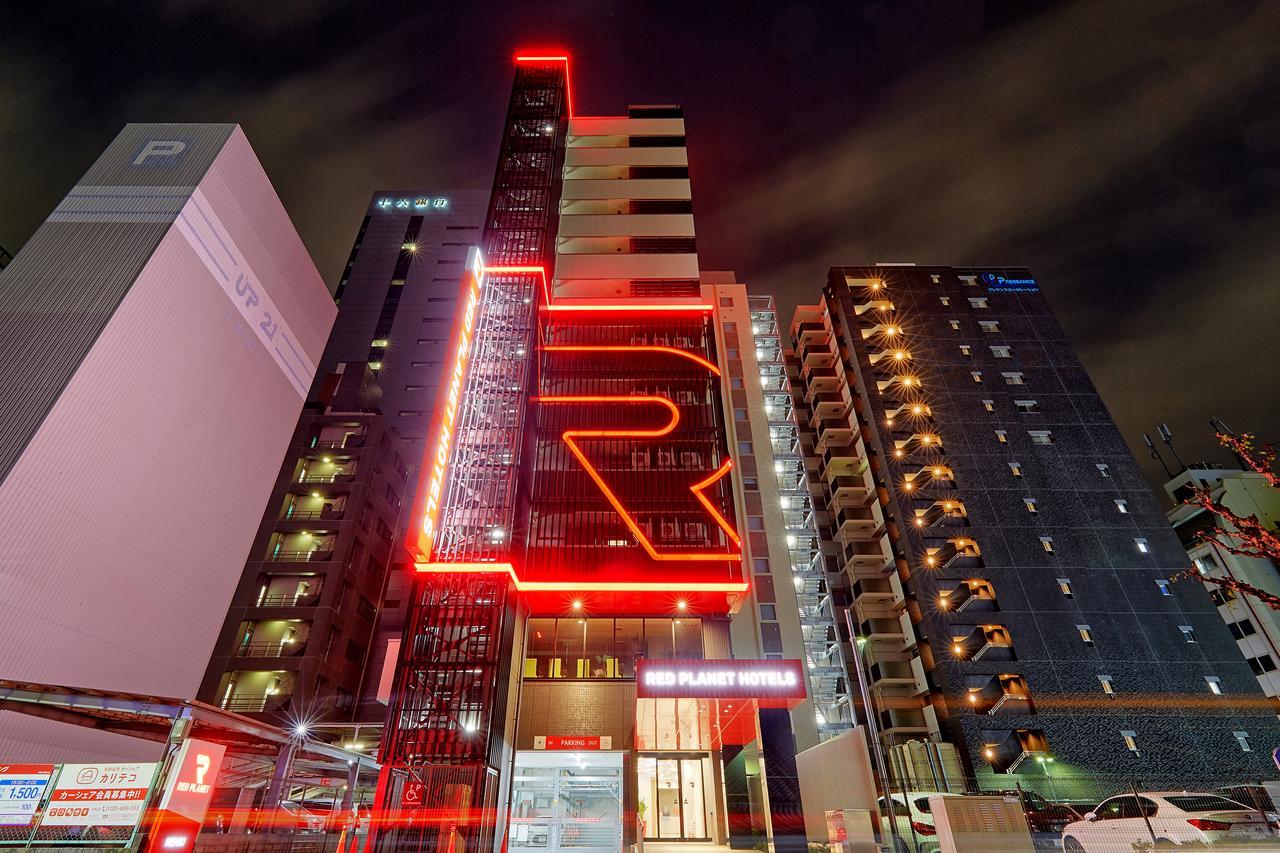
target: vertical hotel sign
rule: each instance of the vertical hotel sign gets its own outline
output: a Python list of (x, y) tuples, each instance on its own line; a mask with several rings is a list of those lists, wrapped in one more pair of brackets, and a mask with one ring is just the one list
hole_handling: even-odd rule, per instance
[(438, 397), (435, 431), (429, 449), (421, 486), (423, 497), (423, 514), (416, 539), (408, 544), (418, 560), (430, 559), (438, 531), (439, 514), (445, 491), (445, 481), (452, 456), (462, 393), (470, 360), (476, 320), (484, 276), (484, 263), (478, 248), (472, 247), (468, 253), (460, 300), (461, 312), (450, 351), (453, 355), (447, 375), (447, 392)]

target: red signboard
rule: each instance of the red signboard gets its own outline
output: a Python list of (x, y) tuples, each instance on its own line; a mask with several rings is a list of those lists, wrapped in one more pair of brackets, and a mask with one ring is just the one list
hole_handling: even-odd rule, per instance
[(637, 697), (642, 698), (700, 698), (778, 700), (801, 700), (806, 697), (805, 678), (802, 663), (797, 660), (662, 660), (640, 659), (637, 666)]
[(417, 808), (422, 806), (425, 795), (425, 783), (418, 781), (407, 781), (404, 786), (401, 796), (401, 806), (407, 808)]
[(576, 751), (599, 750), (607, 750), (612, 749), (612, 736), (537, 736), (535, 740), (535, 749)]
[(216, 780), (225, 751), (224, 745), (188, 738), (183, 744), (172, 766), (159, 807), (198, 822), (202, 821), (211, 801)]

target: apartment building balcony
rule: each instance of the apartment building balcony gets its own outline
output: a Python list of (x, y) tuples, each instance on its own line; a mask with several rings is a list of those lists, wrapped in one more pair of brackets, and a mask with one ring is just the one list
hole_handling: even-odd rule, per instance
[(254, 607), (265, 608), (273, 608), (277, 607), (290, 608), (299, 608), (316, 607), (319, 603), (321, 589), (318, 583), (314, 592), (304, 594), (288, 593), (263, 593), (254, 602)]
[(850, 409), (847, 405), (840, 408), (829, 407), (813, 411), (807, 422), (809, 427), (819, 434), (829, 430), (836, 430), (851, 429)]
[(1047, 738), (1043, 730), (1035, 729), (1019, 729), (1015, 730), (991, 730), (982, 732), (985, 743), (983, 755), (996, 773), (1014, 773), (1025, 761), (1051, 757), (1051, 752)]
[(880, 711), (880, 732), (883, 737), (891, 741), (914, 735), (927, 735), (934, 730), (931, 726), (923, 708), (918, 709), (893, 708)]
[(842, 549), (845, 562), (843, 569), (849, 578), (857, 578), (876, 575), (892, 564), (893, 560), (892, 552), (886, 536), (879, 536), (867, 541), (852, 541), (843, 543)]
[(879, 535), (884, 529), (884, 518), (878, 502), (870, 502), (862, 506), (846, 507), (832, 513), (832, 520), (836, 528), (837, 537), (841, 542), (865, 541)]
[(845, 444), (831, 444), (821, 454), (819, 462), (819, 472), (829, 482), (833, 477), (851, 476), (866, 469), (867, 465), (864, 446), (860, 438), (855, 440), (851, 437)]
[(829, 346), (831, 339), (830, 332), (824, 323), (819, 320), (795, 323), (791, 329), (791, 336), (798, 350), (814, 346)]
[(904, 487), (909, 491), (914, 491), (917, 498), (921, 497), (938, 490), (956, 490), (956, 485), (954, 475), (950, 466), (935, 462), (915, 468), (906, 472), (903, 476)]
[(274, 713), (284, 708), (290, 700), (290, 695), (283, 693), (261, 694), (242, 693), (229, 696), (220, 701), (219, 706), (224, 710), (239, 713)]
[(858, 578), (852, 583), (851, 590), (855, 607), (889, 612), (894, 611), (905, 603), (905, 595), (900, 581), (895, 573), (887, 576)]
[(879, 642), (901, 643), (904, 639), (902, 627), (898, 619), (884, 618), (864, 619), (858, 627), (860, 637), (870, 643)]
[(932, 547), (926, 546), (924, 564), (928, 569), (940, 571), (954, 567), (969, 569), (982, 567), (981, 552), (975, 540), (956, 537), (948, 540), (943, 544)]
[(864, 457), (865, 453), (860, 434), (850, 423), (843, 426), (828, 428), (816, 433), (815, 452), (826, 461), (828, 452), (837, 448), (844, 449), (848, 452), (837, 454), (849, 460), (857, 460)]
[(296, 482), (306, 484), (335, 483), (350, 483), (354, 481), (355, 477), (355, 470), (344, 470), (342, 471), (320, 473), (305, 473), (299, 476)]
[(873, 663), (867, 668), (869, 686), (875, 691), (883, 695), (891, 694), (897, 696), (918, 696), (928, 691), (927, 683), (923, 677), (923, 669), (916, 665), (918, 658), (914, 657), (910, 660), (884, 660)]
[(365, 437), (363, 433), (349, 435), (344, 438), (316, 439), (305, 445), (307, 449), (319, 452), (327, 452), (363, 449), (365, 442)]
[(818, 382), (823, 382), (822, 391), (834, 390), (843, 380), (842, 374), (838, 371), (834, 362), (824, 365), (818, 365), (804, 364), (801, 369), (801, 381), (807, 384)]
[(326, 520), (342, 520), (345, 515), (345, 508), (340, 509), (335, 508), (326, 510), (294, 510), (285, 514), (280, 517), (279, 522), (294, 522)]
[(1000, 713), (1025, 714), (1034, 713), (1029, 689), (1023, 676), (1016, 674), (1000, 674), (992, 676), (980, 684), (969, 688), (967, 698), (970, 709), (975, 713), (984, 713), (990, 715)]
[(829, 511), (836, 512), (847, 507), (863, 506), (875, 493), (875, 487), (868, 468), (859, 474), (828, 476), (826, 483), (830, 498), (828, 504)]
[(884, 312), (888, 312), (894, 310), (894, 306), (891, 300), (885, 299), (873, 299), (854, 304), (854, 315), (861, 318), (869, 316), (875, 318), (880, 317)]
[(972, 612), (993, 612), (999, 609), (993, 584), (983, 579), (966, 579), (960, 581), (950, 590), (941, 591), (939, 597), (939, 608), (951, 613)]
[[(1007, 628), (1000, 624), (975, 625), (966, 633), (953, 634), (951, 652), (957, 658), (972, 661), (988, 660), (1003, 661), (1015, 660), (1015, 655), (1011, 635)], [(952, 626), (953, 631), (963, 631), (964, 626)]]
[(328, 562), (334, 560), (334, 552), (330, 550), (317, 550), (282, 550), (269, 553), (265, 560), (269, 562), (298, 563)]
[(915, 509), (914, 525), (917, 529), (960, 528), (968, 527), (969, 523), (963, 502), (956, 500), (939, 500), (926, 507)]

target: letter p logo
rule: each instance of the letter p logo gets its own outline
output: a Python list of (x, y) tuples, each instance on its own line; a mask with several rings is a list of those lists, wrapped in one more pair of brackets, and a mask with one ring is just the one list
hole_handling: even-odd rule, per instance
[(175, 157), (187, 149), (187, 142), (175, 140), (148, 140), (131, 164), (136, 167), (144, 165), (149, 158), (163, 158), (168, 161), (150, 165), (174, 165), (173, 161), (167, 159)]

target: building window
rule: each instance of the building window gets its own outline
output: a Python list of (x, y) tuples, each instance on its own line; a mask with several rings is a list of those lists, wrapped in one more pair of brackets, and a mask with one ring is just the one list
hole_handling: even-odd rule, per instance
[(1135, 538), (1134, 541), (1138, 552), (1144, 554), (1149, 553), (1148, 539), (1143, 538)]
[(954, 331), (960, 331), (960, 322), (955, 319), (950, 319), (949, 322), (950, 328)]
[(1019, 372), (1003, 372), (1002, 376), (1006, 385), (1021, 385), (1025, 384), (1023, 378), (1023, 373)]
[(727, 336), (728, 335), (736, 335), (736, 322), (728, 321), (723, 323), (723, 328)]
[(760, 616), (761, 620), (773, 621), (777, 621), (776, 609), (776, 605), (772, 604), (759, 604)]
[(1018, 462), (1008, 462), (1012, 477), (1019, 478), (1023, 477), (1022, 470)]
[(1223, 692), (1220, 683), (1220, 678), (1216, 676), (1205, 676), (1205, 681), (1210, 692), (1215, 695), (1222, 695)]
[(1156, 579), (1155, 583), (1161, 596), (1171, 596), (1171, 591), (1169, 581), (1164, 579)]
[(988, 333), (995, 333), (999, 332), (999, 325), (998, 321), (993, 321), (990, 320), (986, 321), (979, 321), (979, 325), (982, 331)]
[(1037, 400), (1015, 400), (1015, 406), (1020, 413), (1037, 413), (1039, 412)]
[(1060, 590), (1064, 597), (1069, 598), (1073, 598), (1073, 588), (1070, 579), (1064, 578), (1056, 578)]
[(994, 430), (997, 442), (1002, 444), (1007, 443), (1007, 431), (1003, 430)]
[(738, 444), (738, 451), (740, 455), (753, 455), (753, 447), (751, 442), (747, 441), (740, 441)]
[(1052, 537), (1039, 537), (1039, 541), (1041, 542), (1043, 550), (1047, 553), (1055, 553), (1054, 543)]
[(943, 306), (950, 306), (950, 301), (949, 297), (945, 296), (940, 296), (939, 299)]
[(982, 371), (972, 371), (971, 376), (975, 384), (981, 384), (983, 381), (983, 376)]
[(1120, 733), (1127, 749), (1136, 755), (1140, 755), (1136, 739), (1136, 732), (1129, 730), (1122, 730)]
[(940, 284), (940, 276), (935, 274), (930, 276), (932, 283), (936, 284)]
[(990, 349), (993, 357), (998, 359), (1001, 358), (1011, 358), (1011, 348), (1008, 346), (991, 346)]
[(747, 409), (741, 408), (734, 408), (735, 421), (745, 421), (749, 420), (749, 417)]
[(969, 286), (976, 286), (976, 275), (957, 275), (958, 279), (961, 281), (962, 285)]
[(1032, 443), (1035, 444), (1045, 445), (1053, 443), (1054, 439), (1051, 431), (1028, 431)]
[(959, 345), (959, 350), (962, 356), (963, 357), (967, 358), (971, 357), (971, 346), (964, 344)]
[(1024, 505), (1029, 513), (1034, 514), (1038, 513), (1037, 506), (1037, 502), (1035, 498), (1026, 497), (1024, 500)]
[(1228, 622), (1227, 626), (1233, 637), (1237, 640), (1241, 640), (1256, 633), (1256, 629), (1250, 620), (1246, 618), (1235, 622)]
[(1246, 658), (1246, 660), (1255, 675), (1261, 675), (1275, 671), (1277, 666), (1269, 654), (1264, 654), (1259, 656)]
[(1102, 692), (1109, 697), (1115, 698), (1115, 693), (1113, 685), (1113, 678), (1109, 675), (1098, 675), (1097, 677), (1101, 685)]
[(1242, 752), (1251, 752), (1252, 750), (1249, 741), (1250, 736), (1248, 732), (1244, 731), (1234, 731), (1233, 734)]
[(1127, 501), (1118, 499), (1114, 501), (1114, 502), (1119, 513), (1124, 514), (1128, 514)]
[(1092, 647), (1094, 643), (1091, 632), (1091, 627), (1087, 624), (1076, 624), (1076, 628), (1083, 643), (1087, 646)]
[(1189, 626), (1183, 625), (1178, 627), (1184, 638), (1185, 642), (1190, 643), (1196, 643), (1193, 626)]
[(748, 529), (754, 531), (759, 531), (764, 530), (764, 519), (760, 516), (748, 516)]
[(771, 573), (769, 563), (767, 559), (757, 558), (753, 560), (753, 573), (757, 574), (768, 575)]
[(752, 491), (756, 491), (759, 489), (758, 480), (756, 477), (743, 477), (743, 484), (744, 490)]
[(983, 399), (982, 402), (983, 407), (986, 412), (994, 412), (995, 410), (994, 401), (989, 399)]
[(1094, 463), (1101, 477), (1106, 478), (1110, 478), (1109, 465), (1102, 463)]
[(972, 309), (986, 309), (988, 306), (986, 298), (980, 297), (969, 297), (968, 300)]
[(738, 377), (731, 377), (730, 384), (732, 390), (744, 390), (744, 382), (742, 377)]
[(719, 307), (733, 307), (734, 303), (733, 297), (725, 296), (721, 296), (719, 299)]

